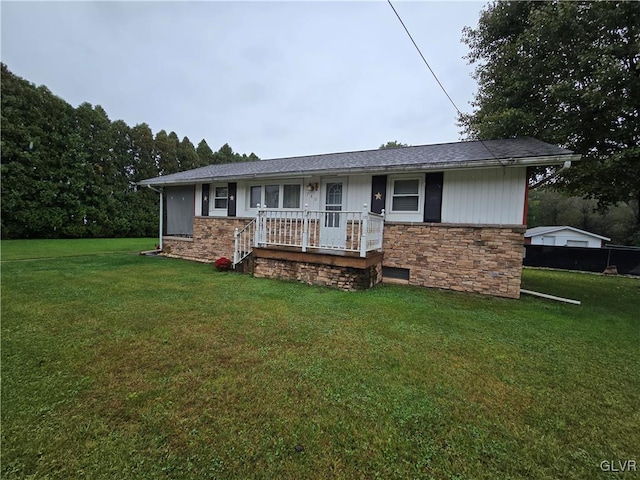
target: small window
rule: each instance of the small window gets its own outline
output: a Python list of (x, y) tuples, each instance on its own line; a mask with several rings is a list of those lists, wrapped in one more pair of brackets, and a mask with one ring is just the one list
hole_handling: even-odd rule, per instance
[(404, 179), (402, 180), (394, 180), (393, 185), (392, 210), (395, 211), (406, 211), (417, 212), (419, 209), (419, 179)]
[(289, 208), (296, 209), (300, 208), (301, 190), (301, 185), (297, 184), (287, 185), (286, 183), (283, 187), (283, 208)]
[(226, 209), (228, 200), (228, 187), (214, 187), (214, 209)]
[(571, 247), (588, 247), (588, 241), (574, 240), (567, 240), (566, 246)]
[(279, 185), (265, 185), (265, 203), (267, 208), (279, 208)]
[(261, 197), (262, 187), (260, 186), (252, 186), (250, 189), (250, 208), (257, 208), (258, 205), (261, 204)]

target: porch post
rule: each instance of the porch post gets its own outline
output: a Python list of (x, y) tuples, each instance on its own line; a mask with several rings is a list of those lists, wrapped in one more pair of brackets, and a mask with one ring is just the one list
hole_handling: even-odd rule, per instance
[(236, 227), (234, 230), (234, 244), (233, 265), (234, 270), (236, 268), (235, 267), (239, 260), (239, 229)]
[(160, 197), (159, 216), (159, 250), (163, 251), (163, 228), (164, 230), (163, 221), (163, 190), (162, 186), (159, 190)]
[(368, 214), (368, 207), (366, 203), (363, 205), (362, 224), (362, 229), (360, 241), (360, 257), (366, 257), (367, 249), (367, 239), (368, 219), (369, 221)]
[(308, 239), (308, 204), (304, 204), (303, 217), (303, 222), (302, 245), (302, 252), (306, 252), (307, 251)]
[(254, 235), (254, 247), (258, 249), (260, 242), (260, 240), (262, 233), (261, 219), (260, 210), (261, 206), (258, 202), (257, 206), (256, 221), (256, 225)]
[(380, 229), (379, 242), (378, 249), (382, 251), (383, 245), (384, 230), (385, 214), (385, 208), (381, 209), (381, 213), (382, 217)]

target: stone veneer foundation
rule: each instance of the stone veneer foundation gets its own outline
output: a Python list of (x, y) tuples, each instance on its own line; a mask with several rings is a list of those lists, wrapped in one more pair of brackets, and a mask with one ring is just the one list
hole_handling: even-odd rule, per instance
[(256, 277), (294, 280), (309, 284), (329, 286), (348, 291), (365, 290), (374, 286), (382, 281), (382, 254), (378, 252), (370, 252), (366, 258), (326, 254), (294, 252), (290, 251), (266, 248), (261, 248), (253, 251), (253, 259), (254, 263), (253, 274)]
[(409, 284), (419, 286), (440, 288), (513, 298), (519, 298), (522, 268), (525, 227), (520, 225), (504, 226), (419, 223), (385, 223), (383, 245), (385, 267), (403, 268), (409, 270)]
[(192, 238), (188, 238), (165, 236), (163, 240), (163, 252), (166, 256), (175, 257), (204, 262), (212, 262), (221, 257), (225, 257), (232, 260), (234, 251), (234, 228), (241, 229), (250, 222), (251, 218), (205, 217), (194, 217), (193, 232)]
[[(525, 227), (520, 225), (497, 226), (493, 225), (469, 225), (430, 223), (387, 223), (384, 228), (383, 255), (382, 266), (408, 270), (408, 284), (514, 298), (520, 298), (520, 288)], [(382, 274), (381, 269), (369, 265), (357, 272), (349, 271), (350, 266), (319, 262), (319, 257), (307, 252), (305, 259), (265, 258), (254, 254), (253, 275), (294, 279), (308, 283), (333, 285), (339, 288), (352, 289), (367, 288), (379, 282)], [(210, 263), (221, 256), (233, 259), (234, 242), (233, 231), (246, 225), (252, 219), (244, 218), (194, 217), (193, 238), (164, 237), (163, 242), (165, 255)], [(322, 256), (336, 258), (350, 258), (331, 255)], [(344, 288), (348, 283), (354, 284), (354, 288)]]

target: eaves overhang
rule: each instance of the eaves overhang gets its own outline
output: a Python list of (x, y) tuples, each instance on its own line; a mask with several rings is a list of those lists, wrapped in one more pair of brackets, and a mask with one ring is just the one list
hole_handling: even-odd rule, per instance
[(418, 172), (478, 169), (494, 168), (498, 167), (507, 168), (513, 167), (546, 166), (561, 165), (570, 162), (578, 161), (582, 158), (580, 154), (563, 154), (559, 155), (512, 158), (494, 158), (481, 160), (432, 162), (417, 164), (398, 164), (358, 167), (303, 169), (228, 175), (208, 175), (196, 176), (180, 179), (158, 177), (141, 181), (137, 185), (146, 186), (174, 186), (203, 183), (212, 183), (226, 181), (268, 179), (273, 178), (298, 178), (314, 176), (332, 176), (362, 174), (405, 172)]

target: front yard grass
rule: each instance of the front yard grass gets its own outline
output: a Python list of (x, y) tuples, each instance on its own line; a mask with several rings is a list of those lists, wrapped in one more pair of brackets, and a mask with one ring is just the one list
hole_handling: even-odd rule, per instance
[(100, 249), (78, 240), (72, 250), (83, 255), (53, 254), (56, 249), (43, 244), (43, 254), (33, 255), (29, 242), (2, 243), (2, 427), (1, 478), (181, 479), (424, 478), (631, 478), (628, 473), (602, 473), (600, 461), (640, 459), (640, 348), (640, 280), (526, 269), (522, 287), (582, 300), (581, 307), (527, 297), (511, 300), (384, 284), (366, 292), (353, 293), (214, 271), (212, 266), (173, 259), (140, 257), (135, 250), (153, 248), (154, 239), (133, 244), (118, 240), (98, 242)]

